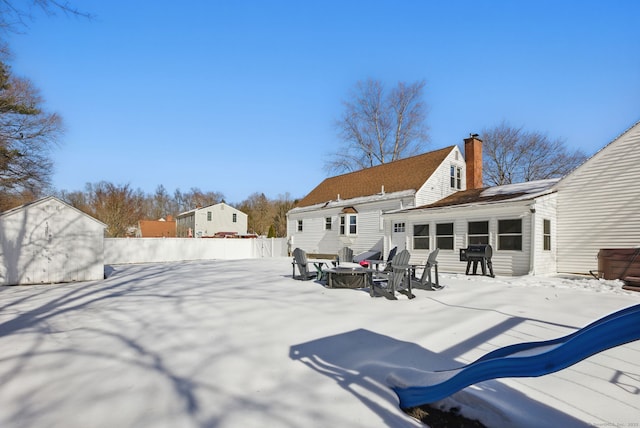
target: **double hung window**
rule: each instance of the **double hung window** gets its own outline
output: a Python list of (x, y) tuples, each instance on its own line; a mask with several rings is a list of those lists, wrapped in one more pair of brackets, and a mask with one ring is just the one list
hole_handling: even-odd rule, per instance
[(547, 219), (543, 219), (543, 247), (544, 251), (551, 251), (551, 221)]
[(507, 220), (498, 220), (498, 250), (509, 250), (522, 251), (522, 219), (509, 219)]
[(489, 221), (477, 221), (475, 222), (468, 222), (468, 244), (471, 245), (485, 244), (489, 244)]
[(429, 250), (429, 224), (417, 224), (413, 226), (413, 248), (416, 250)]
[(436, 248), (443, 250), (454, 250), (454, 232), (453, 234), (454, 227), (454, 223), (443, 223), (439, 224), (436, 224)]
[(340, 215), (340, 235), (357, 235), (357, 215), (355, 214)]

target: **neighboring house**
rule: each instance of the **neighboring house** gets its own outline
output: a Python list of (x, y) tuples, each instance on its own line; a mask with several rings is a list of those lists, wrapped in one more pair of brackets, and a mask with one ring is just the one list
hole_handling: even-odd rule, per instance
[(47, 197), (0, 214), (0, 285), (32, 284), (95, 280), (104, 279), (104, 233), (106, 225), (101, 222), (54, 197)]
[(176, 237), (176, 222), (170, 214), (166, 219), (154, 220), (140, 220), (138, 223), (138, 227), (136, 233), (136, 237)]
[(217, 234), (223, 233), (226, 234), (234, 233), (238, 235), (247, 235), (248, 216), (241, 211), (225, 203), (219, 203), (213, 205), (188, 211), (180, 214), (176, 217), (177, 237), (213, 237)]
[(562, 179), (556, 187), (558, 191), (558, 272), (585, 273), (598, 268), (597, 256), (600, 249), (617, 248), (631, 248), (640, 246), (640, 121), (631, 127), (599, 151), (582, 165)]
[(453, 272), (465, 272), (467, 262), (460, 262), (460, 248), (466, 248), (471, 244), (491, 244), (493, 251), (492, 261), (494, 272), (500, 275), (514, 275), (556, 273), (556, 193), (553, 187), (559, 180), (554, 179), (461, 191), (434, 203), (410, 209), (400, 210), (384, 215), (385, 233), (391, 243), (401, 249), (409, 249), (414, 263), (424, 262), (432, 249), (439, 248), (438, 263), (441, 270)]
[(467, 163), (456, 145), (420, 155), (325, 179), (293, 208), (287, 214), (287, 233), (291, 248), (299, 247), (310, 253), (336, 254), (341, 247), (348, 246), (357, 254), (371, 249), (388, 253), (391, 243), (385, 241), (383, 213), (433, 203), (453, 193), (481, 183), (481, 141), (473, 136), (465, 140)]

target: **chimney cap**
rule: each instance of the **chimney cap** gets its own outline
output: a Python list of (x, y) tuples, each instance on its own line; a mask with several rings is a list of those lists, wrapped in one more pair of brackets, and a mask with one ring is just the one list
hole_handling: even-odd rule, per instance
[(471, 138), (475, 138), (479, 137), (479, 134), (475, 133), (471, 133), (469, 134)]

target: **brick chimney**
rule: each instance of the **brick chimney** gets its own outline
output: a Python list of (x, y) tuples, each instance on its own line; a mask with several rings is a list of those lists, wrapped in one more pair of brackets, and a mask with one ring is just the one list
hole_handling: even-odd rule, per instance
[(478, 134), (471, 134), (469, 138), (464, 139), (465, 145), (466, 177), (466, 189), (469, 190), (483, 187), (482, 141), (478, 138)]

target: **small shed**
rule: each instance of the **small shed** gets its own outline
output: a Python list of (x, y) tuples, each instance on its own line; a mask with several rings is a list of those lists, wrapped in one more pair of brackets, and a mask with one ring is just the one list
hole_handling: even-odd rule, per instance
[(0, 214), (0, 285), (10, 285), (54, 283), (104, 279), (104, 231), (107, 225), (54, 197), (47, 197), (4, 212)]

